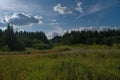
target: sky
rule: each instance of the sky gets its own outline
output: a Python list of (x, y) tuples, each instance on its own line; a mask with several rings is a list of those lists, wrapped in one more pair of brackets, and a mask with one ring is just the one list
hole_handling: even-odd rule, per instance
[(115, 28), (120, 28), (120, 0), (1, 0), (0, 3), (0, 28), (4, 30), (6, 28), (7, 24), (9, 24), (13, 25), (14, 29), (20, 31), (20, 30), (31, 31), (41, 31), (45, 32), (48, 38), (51, 38), (56, 35), (61, 35), (67, 31), (76, 30), (91, 30), (111, 28), (111, 29)]

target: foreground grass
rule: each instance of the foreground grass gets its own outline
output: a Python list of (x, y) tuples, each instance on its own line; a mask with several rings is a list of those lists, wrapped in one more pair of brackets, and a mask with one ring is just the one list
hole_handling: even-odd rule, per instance
[[(1, 56), (0, 59), (0, 80), (120, 80), (120, 50), (118, 49), (99, 49), (93, 50), (95, 49), (78, 49), (78, 47), (75, 49), (71, 48), (62, 47), (60, 48), (56, 47), (53, 51), (50, 52), (52, 54), (44, 55), (25, 55), (27, 56), (20, 55), (16, 56), (12, 55)], [(48, 52), (49, 51), (42, 51), (44, 52)]]

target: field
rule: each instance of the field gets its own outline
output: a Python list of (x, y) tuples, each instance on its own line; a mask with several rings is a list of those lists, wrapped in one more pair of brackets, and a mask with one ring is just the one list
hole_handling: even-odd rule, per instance
[(111, 47), (105, 46), (93, 46), (76, 45), (72, 46), (58, 46), (51, 50), (42, 50), (42, 51), (31, 49), (27, 49), (27, 51), (23, 52), (1, 52), (0, 59), (0, 80), (120, 80), (120, 49), (118, 48)]

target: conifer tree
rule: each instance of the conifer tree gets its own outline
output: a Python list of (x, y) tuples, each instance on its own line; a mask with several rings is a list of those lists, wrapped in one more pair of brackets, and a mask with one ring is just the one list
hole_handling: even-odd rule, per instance
[(24, 50), (25, 49), (23, 45), (18, 41), (14, 33), (13, 27), (8, 24), (7, 28), (4, 33), (4, 41), (5, 45), (7, 45), (10, 50), (11, 51), (15, 51)]

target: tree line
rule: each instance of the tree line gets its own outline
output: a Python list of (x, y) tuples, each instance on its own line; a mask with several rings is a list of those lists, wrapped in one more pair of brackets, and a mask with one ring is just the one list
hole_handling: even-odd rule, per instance
[(97, 31), (73, 31), (69, 33), (68, 32), (66, 33), (62, 36), (56, 36), (52, 39), (50, 41), (54, 44), (62, 44), (66, 45), (79, 44), (85, 44), (89, 45), (93, 44), (104, 45), (102, 44), (107, 45), (109, 45), (110, 46), (114, 44), (120, 44), (120, 29), (116, 30), (107, 29), (109, 30)]
[(0, 30), (0, 51), (22, 51), (26, 49), (27, 48), (44, 49), (49, 49), (53, 48), (53, 45), (66, 45), (81, 44), (85, 44), (89, 45), (96, 44), (101, 45), (105, 44), (103, 45), (108, 45), (110, 46), (114, 44), (120, 44), (120, 29), (116, 30), (109, 30), (111, 29), (100, 31), (73, 31), (69, 33), (69, 32), (66, 33), (62, 36), (56, 36), (50, 40), (48, 40), (44, 32), (30, 32), (22, 31), (18, 32), (17, 30), (16, 33), (11, 25), (8, 25), (6, 30), (4, 31)]
[(8, 25), (6, 30), (4, 31), (0, 30), (0, 51), (22, 51), (26, 49), (24, 48), (30, 47), (28, 48), (43, 49), (48, 49), (52, 48), (52, 46), (49, 42), (46, 36), (43, 32), (29, 32), (23, 31), (17, 32), (16, 30), (16, 33), (11, 25)]

